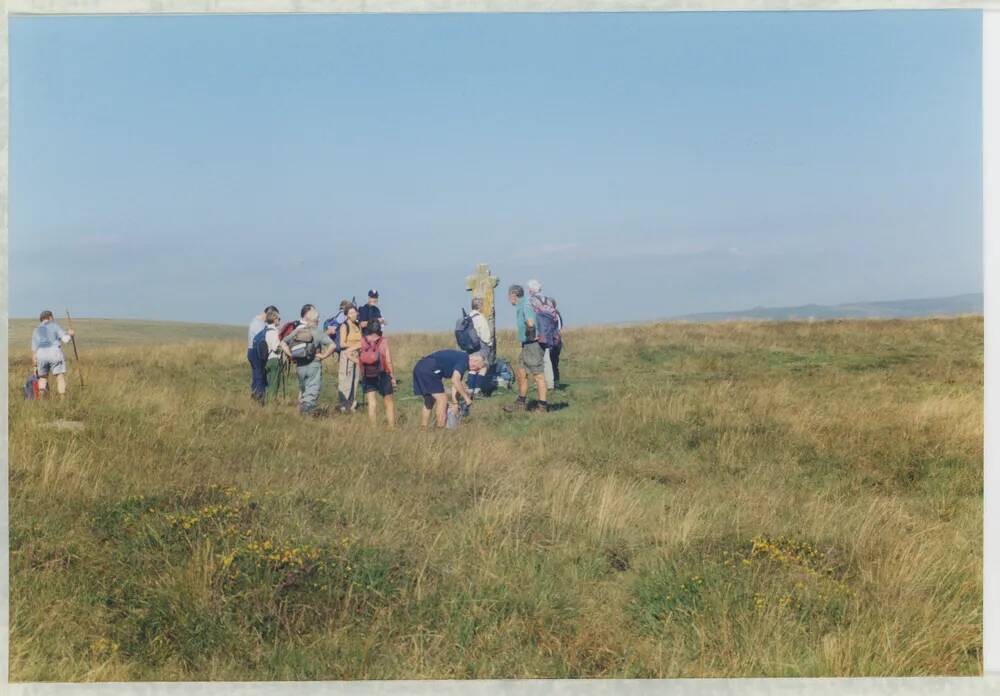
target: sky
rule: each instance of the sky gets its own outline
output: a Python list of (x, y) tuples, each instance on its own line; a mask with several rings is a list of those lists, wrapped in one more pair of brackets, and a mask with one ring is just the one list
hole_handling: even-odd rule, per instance
[[(944, 296), (982, 290), (981, 14), (925, 12), (440, 15), (296, 15), (145, 17), (11, 17), (9, 273), (9, 316), (22, 318), (69, 307), (75, 316), (242, 323), (272, 302), (289, 318), (307, 301), (331, 315), (339, 300), (379, 289), (384, 316), (394, 330), (449, 330), (468, 301), (464, 278), (481, 262), (488, 262), (504, 287), (536, 277), (558, 302), (568, 326), (650, 320), (703, 311)], [(513, 309), (498, 301), (498, 326), (512, 326)]]

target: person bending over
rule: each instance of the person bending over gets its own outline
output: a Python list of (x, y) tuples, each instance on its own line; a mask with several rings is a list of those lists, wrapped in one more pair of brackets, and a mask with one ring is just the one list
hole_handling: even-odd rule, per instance
[(423, 397), (423, 408), (421, 414), (421, 427), (428, 428), (431, 411), (435, 413), (436, 427), (443, 428), (446, 424), (448, 398), (442, 381), (448, 377), (451, 381), (453, 398), (456, 403), (459, 395), (469, 404), (473, 398), (461, 380), (467, 372), (481, 370), (485, 365), (485, 360), (480, 353), (468, 354), (462, 351), (445, 349), (436, 352), (419, 359), (413, 370), (413, 386), (414, 394)]

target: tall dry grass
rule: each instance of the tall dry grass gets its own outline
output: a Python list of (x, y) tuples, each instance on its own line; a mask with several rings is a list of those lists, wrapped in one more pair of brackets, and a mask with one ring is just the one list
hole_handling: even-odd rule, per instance
[[(248, 370), (240, 335), (167, 343), (145, 327), (78, 325), (82, 345), (105, 345), (85, 353), (88, 387), (62, 402), (25, 403), (16, 392), (29, 364), (22, 346), (12, 345), (10, 413), (11, 565), (11, 673), (14, 680), (296, 679), (974, 674), (981, 669), (982, 318), (942, 320), (795, 323), (673, 324), (569, 332), (564, 356), (567, 390), (555, 394), (566, 407), (544, 416), (503, 414), (504, 394), (475, 405), (473, 416), (458, 432), (418, 432), (416, 400), (403, 400), (398, 430), (371, 429), (363, 417), (300, 419), (289, 402), (259, 409), (247, 399)], [(410, 389), (408, 370), (419, 356), (448, 344), (446, 335), (392, 336), (394, 357)], [(59, 420), (83, 422), (81, 431), (54, 428)], [(335, 387), (328, 371), (322, 399), (331, 402)]]

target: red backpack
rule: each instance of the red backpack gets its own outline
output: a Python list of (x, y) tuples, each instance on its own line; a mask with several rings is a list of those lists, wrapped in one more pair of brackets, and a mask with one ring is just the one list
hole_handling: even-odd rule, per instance
[(381, 356), (382, 336), (378, 336), (373, 342), (368, 335), (362, 336), (359, 358), (359, 361), (362, 367), (362, 375), (366, 378), (377, 378), (383, 371)]
[(281, 328), (279, 332), (279, 340), (283, 341), (301, 322), (297, 321), (287, 321)]

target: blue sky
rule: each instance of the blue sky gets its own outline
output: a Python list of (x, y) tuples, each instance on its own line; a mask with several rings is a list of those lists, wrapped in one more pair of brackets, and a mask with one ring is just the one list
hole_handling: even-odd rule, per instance
[[(981, 291), (981, 15), (977, 12), (756, 13), (129, 17), (11, 17), (11, 85), (10, 316), (34, 316), (41, 309), (70, 307), (75, 315), (242, 323), (271, 301), (290, 317), (304, 301), (331, 311), (338, 300), (377, 287), (392, 328), (450, 329), (467, 299), (463, 280), (478, 261), (489, 262), (504, 285), (537, 277), (559, 301), (569, 324), (608, 323), (744, 307), (927, 297)], [(512, 313), (501, 304), (497, 320), (509, 327)]]

